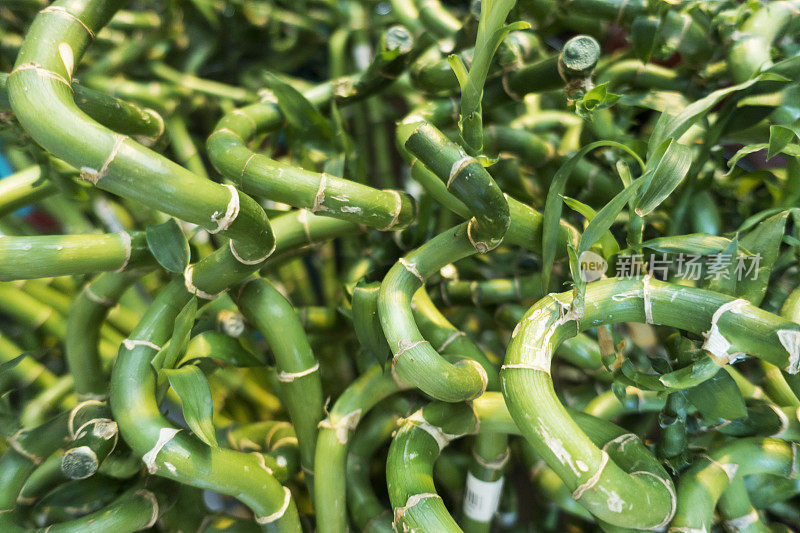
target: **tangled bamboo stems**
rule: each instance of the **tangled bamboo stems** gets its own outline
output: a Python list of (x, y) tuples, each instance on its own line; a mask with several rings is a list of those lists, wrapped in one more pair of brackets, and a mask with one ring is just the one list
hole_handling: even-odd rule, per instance
[(114, 0), (9, 0), (0, 7), (0, 531), (162, 531), (401, 532), (577, 531), (786, 531), (800, 528), (800, 276), (800, 124), (798, 117), (800, 2), (651, 2), (643, 0), (487, 0), (465, 3), (422, 0), (299, 2), (243, 0), (137, 3)]

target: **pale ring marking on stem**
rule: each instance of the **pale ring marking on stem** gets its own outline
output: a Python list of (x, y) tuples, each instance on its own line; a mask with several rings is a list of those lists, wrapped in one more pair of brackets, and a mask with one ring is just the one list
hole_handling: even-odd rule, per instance
[(274, 522), (279, 519), (283, 517), (288, 508), (291, 501), (291, 492), (288, 488), (284, 486), (283, 488), (285, 494), (284, 501), (282, 505), (278, 511), (269, 515), (262, 517), (257, 517), (255, 520), (257, 523), (262, 525)]
[(69, 18), (78, 23), (84, 28), (89, 35), (91, 39), (95, 39), (95, 34), (84, 22), (61, 6), (48, 6), (38, 12), (41, 14), (52, 14), (61, 16)]
[(215, 211), (211, 216), (211, 221), (217, 223), (217, 228), (211, 230), (207, 230), (210, 234), (215, 234), (228, 229), (238, 216), (240, 209), (240, 199), (238, 190), (234, 186), (227, 184), (223, 184), (223, 186), (230, 190), (231, 198), (227, 204), (225, 214), (219, 219), (219, 212)]
[(359, 408), (338, 418), (334, 421), (332, 414), (318, 423), (318, 428), (325, 429), (329, 429), (334, 431), (338, 442), (344, 446), (347, 442), (350, 434), (357, 426), (360, 420), (363, 410)]
[(114, 143), (108, 156), (98, 172), (90, 167), (82, 167), (80, 170), (80, 178), (90, 182), (95, 185), (106, 175), (109, 167), (116, 157), (125, 140), (127, 137), (118, 133), (113, 133)]
[(177, 435), (182, 430), (174, 428), (165, 427), (160, 429), (158, 438), (152, 449), (142, 456), (142, 460), (146, 466), (149, 473), (154, 474), (157, 472), (158, 468), (156, 464), (156, 459), (158, 454), (163, 447)]
[(398, 223), (399, 219), (402, 209), (402, 198), (400, 194), (396, 191), (391, 189), (384, 191), (394, 195), (395, 198), (396, 208), (392, 218), (388, 225), (383, 228), (380, 228), (379, 231), (388, 231), (392, 229)]
[(600, 463), (596, 471), (585, 482), (580, 485), (573, 491), (572, 498), (577, 501), (581, 498), (586, 491), (591, 489), (598, 483), (603, 472), (609, 460), (609, 455), (605, 450), (601, 450), (601, 458)]
[(12, 70), (9, 76), (21, 71), (31, 70), (36, 72), (39, 76), (49, 78), (64, 84), (72, 91), (73, 90), (70, 82), (58, 73), (49, 70), (34, 62), (31, 62), (20, 65)]
[(192, 277), (194, 265), (188, 265), (184, 272), (184, 280), (185, 286), (188, 292), (204, 299), (212, 300), (216, 298), (220, 293), (214, 294), (210, 294), (198, 288), (193, 284)]
[(404, 258), (400, 257), (398, 261), (407, 271), (413, 275), (424, 285), (425, 281), (424, 277), (422, 276), (417, 268), (417, 264), (408, 261)]
[(296, 372), (292, 372), (280, 371), (277, 376), (278, 381), (283, 382), (293, 382), (295, 379), (309, 375), (319, 370), (320, 365), (318, 360), (313, 366), (305, 370)]
[(124, 259), (120, 267), (112, 272), (118, 273), (123, 272), (127, 267), (130, 261), (132, 253), (132, 242), (131, 235), (125, 230), (118, 232), (118, 234), (125, 253)]

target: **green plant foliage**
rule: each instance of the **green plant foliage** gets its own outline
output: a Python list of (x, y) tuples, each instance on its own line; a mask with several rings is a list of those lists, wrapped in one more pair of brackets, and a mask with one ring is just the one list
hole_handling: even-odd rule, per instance
[(348, 531), (441, 533), (647, 531), (800, 531), (800, 62), (800, 0), (335, 0), (213, 0), (126, 2), (114, 0), (1, 0), (0, 5), (0, 532), (255, 531), (341, 533)]

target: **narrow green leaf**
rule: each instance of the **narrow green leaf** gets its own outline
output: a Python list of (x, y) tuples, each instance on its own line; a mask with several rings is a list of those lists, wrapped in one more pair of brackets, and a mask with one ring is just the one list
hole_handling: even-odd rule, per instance
[(181, 401), (183, 415), (187, 424), (196, 436), (212, 447), (218, 447), (213, 424), (213, 401), (208, 381), (199, 367), (192, 365), (174, 369), (164, 370), (171, 386)]
[(745, 402), (739, 389), (732, 377), (726, 371), (718, 371), (712, 378), (696, 386), (686, 390), (686, 397), (689, 402), (694, 405), (706, 420), (715, 421), (719, 419), (732, 420), (745, 417), (747, 413)]
[(620, 95), (608, 91), (608, 83), (604, 83), (594, 87), (584, 94), (580, 99), (575, 102), (575, 109), (576, 113), (585, 118), (589, 118), (594, 111), (605, 109), (612, 106), (620, 99)]
[(623, 160), (618, 160), (615, 165), (621, 181), (624, 187), (628, 187), (633, 181), (633, 178), (631, 173), (630, 168), (627, 163)]
[(493, 55), (505, 37), (510, 33), (514, 31), (523, 31), (531, 28), (531, 25), (525, 21), (517, 21), (509, 24), (504, 25), (493, 32), (486, 44), (487, 48), (491, 51), (491, 55)]
[(318, 141), (330, 142), (333, 138), (332, 129), (329, 123), (316, 107), (303, 96), (298, 90), (271, 74), (267, 74), (267, 80), (270, 88), (278, 100), (278, 105), (291, 128), (296, 132), (299, 137), (305, 140), (314, 139)]
[(688, 100), (680, 93), (672, 91), (664, 91), (650, 90), (646, 92), (627, 93), (620, 96), (620, 103), (626, 106), (640, 107), (661, 112), (671, 109), (679, 109), (684, 107), (688, 104)]
[(653, 154), (653, 158), (648, 159), (646, 168), (647, 182), (642, 188), (637, 201), (635, 211), (639, 216), (645, 216), (650, 213), (673, 192), (681, 182), (688, 172), (692, 164), (691, 149), (679, 143), (674, 139), (668, 139)]
[(644, 63), (648, 62), (655, 48), (659, 35), (659, 31), (661, 23), (661, 17), (643, 15), (635, 18), (631, 27), (631, 39), (635, 55)]
[(239, 340), (219, 332), (210, 330), (201, 333), (191, 338), (187, 346), (185, 355), (179, 361), (176, 366), (180, 367), (189, 364), (196, 364), (202, 361), (208, 361), (217, 364), (225, 364), (240, 367), (257, 367), (262, 366), (266, 363), (244, 347)]
[(157, 372), (174, 368), (183, 353), (189, 341), (191, 331), (197, 311), (197, 300), (194, 296), (183, 308), (176, 318), (174, 323), (173, 332), (169, 342), (153, 357), (151, 364)]
[[(0, 366), (0, 380), (5, 381), (5, 379), (18, 364), (30, 354), (26, 352), (17, 356), (10, 360), (3, 362)], [(7, 391), (0, 391), (0, 395), (1, 394)]]
[(190, 261), (190, 251), (189, 244), (178, 223), (173, 217), (161, 224), (146, 226), (146, 241), (151, 252), (159, 264), (169, 271), (176, 273), (183, 273)]
[[(603, 251), (604, 258), (608, 259), (620, 251), (619, 245), (613, 235), (609, 230), (602, 234), (598, 240)], [(568, 206), (582, 215), (587, 221), (591, 222), (597, 212), (591, 207), (579, 201), (569, 197), (564, 196), (563, 199)]]
[(744, 265), (753, 268), (754, 272), (742, 271), (741, 279), (737, 279), (736, 296), (748, 300), (754, 305), (759, 305), (765, 295), (771, 272), (779, 254), (780, 247), (786, 227), (786, 223), (790, 210), (785, 210), (762, 221), (751, 231), (741, 239), (741, 245), (756, 256), (753, 260), (745, 261)]
[(491, 157), (484, 155), (478, 155), (476, 158), (483, 167), (490, 167), (496, 163), (501, 159), (499, 155), (495, 157)]
[(454, 54), (450, 54), (447, 58), (448, 62), (452, 69), (455, 74), (458, 81), (460, 90), (464, 90), (467, 84), (468, 78), (468, 73), (466, 67), (461, 59), (458, 55)]
[(640, 157), (632, 150), (623, 144), (612, 141), (597, 141), (586, 146), (568, 158), (557, 171), (552, 180), (548, 192), (543, 217), (542, 256), (543, 260), (542, 273), (542, 286), (545, 294), (549, 286), (552, 269), (555, 259), (558, 235), (562, 210), (562, 197), (567, 181), (580, 159), (594, 149), (602, 147), (612, 147), (617, 148), (633, 156), (643, 169), (644, 165)]
[(757, 143), (745, 146), (736, 152), (732, 158), (728, 162), (729, 170), (727, 175), (731, 174), (736, 164), (743, 158), (753, 153), (766, 149), (770, 150), (774, 149), (775, 151), (771, 157), (768, 151), (768, 159), (779, 153), (783, 153), (792, 157), (800, 157), (800, 144), (786, 144), (781, 146), (781, 143), (776, 143), (773, 147), (771, 144), (763, 143)]
[(749, 217), (744, 221), (736, 231), (738, 233), (742, 233), (747, 231), (754, 227), (759, 223), (772, 215), (782, 212), (786, 208), (779, 207), (764, 210)]
[(720, 264), (723, 268), (719, 275), (715, 275), (708, 281), (708, 288), (717, 292), (730, 295), (734, 295), (736, 290), (736, 261), (730, 261), (726, 268), (722, 258), (736, 258), (739, 250), (738, 236), (733, 238), (725, 248), (720, 253)]
[(683, 253), (703, 255), (717, 253), (729, 246), (732, 241), (726, 238), (703, 233), (692, 234), (654, 238), (644, 242), (633, 248), (638, 249), (651, 249), (655, 251), (669, 253)]
[(636, 180), (620, 192), (601, 209), (591, 221), (586, 228), (581, 236), (580, 243), (578, 250), (579, 255), (590, 248), (605, 232), (607, 232), (627, 203), (645, 182), (643, 177)]
[(665, 112), (661, 114), (652, 134), (648, 146), (648, 157), (665, 141), (671, 137), (678, 139), (699, 119), (704, 116), (725, 97), (733, 93), (747, 89), (761, 81), (781, 81), (787, 79), (774, 74), (765, 73), (743, 83), (715, 91), (705, 97), (690, 104), (676, 115)]
[(800, 120), (794, 123), (786, 125), (770, 125), (770, 132), (769, 145), (767, 159), (768, 160), (784, 150), (795, 137), (800, 138)]
[(734, 155), (728, 162), (729, 171), (727, 172), (727, 176), (732, 172), (736, 165), (740, 160), (748, 155), (768, 148), (768, 144), (764, 143), (757, 143), (755, 144), (747, 145), (737, 151)]

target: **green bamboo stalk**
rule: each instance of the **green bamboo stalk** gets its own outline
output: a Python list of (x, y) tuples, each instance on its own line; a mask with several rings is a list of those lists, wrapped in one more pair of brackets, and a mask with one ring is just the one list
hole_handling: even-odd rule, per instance
[[(267, 131), (277, 128), (284, 119), (276, 103), (258, 103), (229, 113), (222, 118), (207, 142), (208, 154), (215, 168), (248, 193), (308, 210), (314, 214), (328, 216), (363, 224), (385, 230), (400, 229), (407, 226), (414, 217), (414, 201), (406, 194), (389, 190), (383, 191), (324, 173), (313, 172), (279, 162), (250, 150), (245, 143), (259, 131)], [(312, 89), (306, 95), (313, 103), (329, 101), (333, 94), (329, 83)]]
[(56, 487), (66, 482), (68, 478), (66, 477), (61, 468), (61, 460), (64, 454), (59, 450), (50, 456), (42, 463), (35, 470), (26, 481), (17, 499), (18, 505), (23, 506), (34, 504), (40, 498), (44, 496)]
[(418, 2), (415, 0), (410, 1), (416, 5), (418, 13), (415, 17), (419, 17), (419, 21), (423, 24), (426, 29), (438, 37), (452, 37), (459, 29), (461, 25), (457, 19), (441, 4), (439, 0), (423, 0)]
[[(678, 485), (677, 511), (671, 524), (672, 528), (691, 528), (700, 529), (711, 526), (713, 522), (713, 512), (724, 491), (737, 479), (754, 473), (769, 474), (783, 477), (794, 478), (798, 477), (797, 465), (794, 459), (797, 445), (786, 443), (780, 440), (765, 438), (748, 438), (721, 445), (709, 451), (707, 455), (696, 460), (690, 469), (683, 474)], [(749, 522), (752, 518), (736, 517), (743, 518), (742, 522)]]
[(105, 398), (108, 393), (107, 377), (98, 350), (98, 340), (100, 328), (110, 308), (114, 306), (122, 294), (139, 276), (135, 271), (131, 273), (105, 273), (98, 276), (84, 287), (71, 305), (67, 320), (65, 344), (65, 354), (68, 366), (75, 381), (75, 391), (82, 399)]
[[(501, 43), (491, 64), (486, 79), (492, 79), (503, 74), (517, 69), (524, 61), (530, 57), (535, 49), (533, 35), (528, 32), (511, 32)], [(448, 60), (438, 55), (435, 61), (421, 60), (411, 69), (411, 80), (416, 88), (429, 93), (438, 93), (458, 89), (458, 80)], [(474, 48), (461, 51), (457, 54), (465, 64), (471, 63), (474, 52)]]
[(192, 92), (196, 92), (223, 99), (228, 99), (237, 103), (243, 103), (255, 100), (256, 95), (244, 89), (219, 82), (200, 78), (191, 74), (181, 72), (162, 62), (152, 62), (149, 66), (152, 74), (161, 79)]
[(478, 421), (474, 412), (465, 404), (450, 404), (432, 403), (405, 419), (397, 431), (389, 451), (386, 475), (390, 499), (393, 508), (394, 526), (397, 530), (414, 529), (420, 531), (455, 532), (462, 531), (445, 507), (441, 497), (437, 494), (433, 479), (433, 464), (443, 448), (452, 440), (477, 431)]
[(171, 147), (178, 161), (197, 176), (208, 179), (208, 175), (205, 166), (196, 146), (187, 128), (186, 122), (183, 117), (175, 113), (168, 118), (166, 128), (167, 137), (169, 138)]
[[(18, 237), (14, 236), (0, 236), (0, 280), (29, 279), (132, 269), (151, 264), (153, 260), (146, 243), (144, 232), (135, 232), (129, 233), (124, 231), (116, 234), (92, 235), (65, 235)], [(19, 268), (22, 263), (26, 268)]]
[(757, 511), (751, 504), (743, 478), (737, 477), (733, 481), (728, 489), (721, 496), (719, 502), (718, 507), (726, 527), (749, 533), (767, 533), (771, 530), (766, 523), (762, 521)]
[[(50, 152), (81, 170), (82, 178), (110, 192), (144, 202), (175, 216), (231, 238), (229, 249), (223, 249), (198, 264), (187, 268), (185, 279), (188, 289), (202, 297), (210, 297), (222, 289), (211, 280), (218, 277), (211, 274), (238, 262), (254, 270), (274, 249), (274, 237), (264, 212), (253, 200), (231, 187), (227, 188), (199, 178), (175, 164), (93, 121), (78, 110), (73, 101), (69, 82), (75, 66), (94, 33), (106, 23), (119, 6), (117, 2), (101, 2), (97, 0), (84, 0), (78, 3), (54, 4), (55, 9), (45, 10), (37, 16), (19, 53), (15, 69), (9, 76), (8, 83), (11, 105), (18, 119), (28, 133)], [(43, 31), (49, 38), (38, 42), (37, 37)], [(178, 202), (176, 197), (192, 198), (190, 202)]]
[[(17, 380), (19, 384), (24, 386), (31, 385), (37, 389), (47, 389), (56, 385), (58, 378), (54, 373), (30, 356), (28, 356), (19, 361), (11, 371), (13, 376)], [(4, 334), (0, 333), (0, 360), (5, 363), (23, 354), (24, 350)]]
[(282, 295), (266, 280), (254, 279), (242, 285), (238, 291), (237, 305), (248, 321), (265, 336), (275, 358), (282, 396), (297, 435), (303, 469), (307, 476), (309, 486), (314, 473), (314, 459), (318, 425), (322, 419), (323, 405), (322, 388), (319, 372), (319, 364), (313, 353), (296, 312), (286, 298)]
[(609, 83), (610, 87), (615, 90), (627, 86), (644, 89), (657, 89), (669, 91), (685, 92), (689, 87), (690, 82), (683, 78), (674, 70), (651, 63), (644, 64), (637, 60), (622, 60), (613, 62), (599, 72), (597, 76), (597, 83)]
[(352, 522), (360, 530), (369, 533), (389, 533), (393, 532), (391, 512), (378, 497), (370, 481), (370, 460), (374, 455), (391, 437), (401, 416), (405, 414), (411, 404), (407, 402), (395, 402), (401, 403), (399, 411), (393, 408), (373, 410), (359, 425), (349, 446), (347, 458), (347, 505)]
[(483, 432), (475, 436), (463, 503), (463, 528), (466, 533), (489, 532), (493, 519), (498, 510), (504, 483), (504, 473), (509, 457), (508, 438), (507, 434)]
[(56, 193), (56, 189), (50, 180), (41, 180), (41, 166), (31, 166), (4, 178), (0, 182), (0, 218), (22, 207), (36, 202), (45, 197)]
[[(75, 104), (91, 118), (111, 129), (123, 134), (132, 136), (143, 143), (151, 144), (158, 140), (164, 131), (164, 121), (160, 114), (152, 109), (144, 108), (99, 91), (93, 90), (74, 81), (71, 86), (74, 93)], [(0, 111), (11, 110), (8, 92), (8, 82), (9, 74), (0, 72)]]
[(72, 439), (71, 446), (64, 454), (61, 459), (61, 469), (69, 479), (85, 479), (95, 474), (102, 463), (114, 450), (118, 441), (118, 427), (115, 421), (108, 418), (98, 418), (86, 423), (82, 426), (75, 428), (71, 435)]
[(540, 273), (532, 273), (527, 275), (515, 276), (511, 279), (501, 278), (490, 280), (477, 280), (473, 281), (461, 280), (451, 280), (443, 281), (440, 285), (439, 300), (448, 305), (460, 305), (471, 304), (479, 307), (516, 302), (542, 297)]
[(211, 448), (195, 437), (175, 427), (160, 414), (156, 398), (156, 374), (149, 361), (157, 351), (152, 346), (167, 341), (172, 331), (174, 318), (191, 296), (180, 283), (173, 281), (161, 291), (129, 339), (128, 347), (122, 347), (111, 378), (111, 407), (122, 436), (135, 453), (141, 456), (152, 473), (192, 485), (210, 489), (235, 496), (252, 509), (258, 523), (278, 531), (300, 532), (298, 516), (290, 491), (280, 485), (261, 463), (263, 456), (259, 454), (246, 454), (229, 450)]
[(467, 359), (453, 365), (444, 360), (423, 337), (414, 321), (411, 309), (411, 301), (414, 293), (424, 284), (424, 280), (448, 264), (475, 253), (475, 249), (468, 236), (467, 224), (461, 224), (439, 235), (398, 262), (388, 272), (381, 285), (378, 307), (381, 324), (393, 355), (391, 365), (392, 374), (403, 383), (417, 387), (437, 399), (455, 402), (473, 399), (484, 392), (488, 382), (486, 371), (475, 361)]
[[(571, 294), (547, 296), (529, 310), (512, 339), (501, 376), (511, 411), (527, 438), (572, 490), (586, 486), (585, 477), (589, 475), (591, 492), (580, 490), (581, 502), (597, 517), (612, 524), (627, 527), (650, 527), (671, 520), (674, 501), (669, 480), (630, 476), (585, 438), (555, 397), (549, 371), (552, 351), (563, 338), (575, 334), (578, 329), (611, 322), (638, 321), (664, 324), (707, 335), (705, 348), (723, 364), (731, 359), (728, 348), (754, 355), (796, 372), (797, 366), (790, 339), (798, 327), (751, 305), (713, 292), (680, 287), (645, 278), (628, 280), (609, 279), (587, 285), (586, 302), (597, 302), (586, 306), (582, 317), (571, 310)], [(734, 324), (747, 324), (748, 335), (737, 334)], [(577, 461), (587, 466), (586, 470), (578, 468)], [(621, 513), (623, 506), (633, 512)], [(699, 330), (710, 323), (710, 330)], [(610, 296), (624, 294), (624, 299)], [(724, 312), (730, 308), (736, 309), (731, 313)]]
[(8, 438), (9, 448), (0, 458), (0, 475), (2, 490), (0, 490), (0, 507), (4, 512), (0, 514), (0, 526), (5, 531), (16, 531), (22, 528), (17, 524), (15, 510), (18, 498), (27, 479), (44, 460), (58, 449), (67, 437), (70, 424), (84, 424), (103, 412), (95, 404), (84, 404), (77, 405), (71, 412), (63, 412), (45, 423), (32, 429), (23, 429)]
[(338, 103), (349, 103), (361, 100), (384, 89), (403, 73), (409, 61), (412, 57), (415, 44), (414, 39), (407, 28), (397, 25), (389, 28), (381, 35), (380, 42), (373, 58), (368, 67), (356, 77), (344, 77), (334, 82), (333, 96)]
[(486, 372), (487, 378), (487, 390), (495, 391), (499, 389), (499, 377), (496, 366), (492, 363), (478, 346), (462, 331), (456, 328), (434, 305), (423, 286), (413, 296), (411, 305), (415, 321), (424, 337), (437, 352), (452, 362), (470, 359), (478, 362)]
[(505, 235), (510, 223), (509, 207), (504, 195), (492, 178), (478, 160), (468, 155), (457, 145), (449, 140), (430, 123), (422, 122), (413, 131), (405, 142), (405, 147), (445, 183), (447, 189), (468, 207), (475, 221), (468, 226), (469, 237), (478, 252), (484, 253), (498, 246)]
[(294, 476), (300, 471), (300, 460), (297, 437), (291, 423), (271, 420), (227, 427), (225, 434), (228, 444), (234, 449), (247, 452), (259, 451), (265, 451), (267, 455), (273, 459), (267, 466), (272, 469), (277, 480), (283, 483)]
[(351, 384), (335, 403), (327, 418), (320, 423), (320, 430), (317, 440), (316, 457), (317, 475), (314, 487), (318, 529), (322, 532), (333, 532), (347, 530), (346, 483), (346, 467), (348, 442), (360, 419), (364, 416), (379, 402), (405, 388), (402, 384), (395, 381), (392, 374), (383, 370), (380, 365), (375, 365)]

